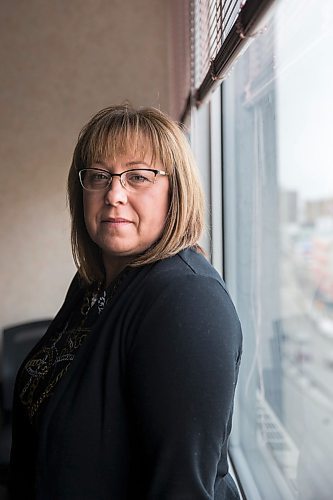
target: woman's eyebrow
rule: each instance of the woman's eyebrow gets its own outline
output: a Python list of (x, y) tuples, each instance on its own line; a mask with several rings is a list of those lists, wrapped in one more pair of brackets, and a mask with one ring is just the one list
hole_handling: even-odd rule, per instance
[(128, 162), (124, 165), (127, 166), (140, 165), (144, 165), (148, 167), (152, 166), (148, 164), (142, 160), (135, 160), (133, 161)]
[(106, 163), (102, 160), (96, 160), (92, 162), (92, 165), (96, 165), (94, 164), (100, 165), (106, 168), (108, 168)]

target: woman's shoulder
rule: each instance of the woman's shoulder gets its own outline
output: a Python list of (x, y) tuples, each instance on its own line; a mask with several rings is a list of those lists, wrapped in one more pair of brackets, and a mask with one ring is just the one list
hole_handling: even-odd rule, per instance
[(75, 306), (82, 298), (86, 290), (86, 286), (85, 286), (83, 281), (78, 272), (74, 276), (69, 286), (62, 305), (53, 321), (54, 326), (58, 321), (62, 322), (61, 321), (68, 316)]
[(144, 284), (142, 282), (140, 303), (142, 307), (137, 331), (136, 340), (149, 337), (157, 332), (156, 341), (163, 338), (163, 331), (167, 338), (175, 342), (185, 338), (192, 342), (194, 336), (200, 342), (201, 338), (208, 335), (218, 342), (221, 337), (228, 339), (229, 346), (233, 345), (238, 360), (241, 343), (241, 329), (239, 319), (233, 303), (221, 277), (211, 264), (201, 255), (192, 250), (188, 249), (171, 258), (160, 261), (152, 268)]
[(64, 301), (63, 306), (67, 304), (77, 300), (78, 296), (82, 296), (86, 291), (88, 289), (83, 280), (80, 276), (79, 272), (76, 272), (76, 273), (72, 279), (67, 290)]
[(156, 274), (161, 274), (168, 273), (177, 274), (182, 276), (189, 275), (193, 275), (210, 277), (222, 282), (223, 282), (222, 278), (213, 266), (209, 262), (205, 256), (194, 248), (188, 248), (175, 255), (157, 262), (155, 269)]
[(199, 286), (205, 288), (213, 286), (226, 290), (225, 283), (215, 268), (209, 262), (204, 255), (191, 248), (188, 248), (171, 257), (157, 262), (153, 267), (148, 276), (148, 280), (147, 285), (156, 290), (165, 290), (170, 287), (179, 290), (188, 283), (192, 283), (195, 287)]
[(216, 270), (203, 255), (190, 248), (179, 253), (172, 257), (159, 261), (151, 268), (151, 272), (147, 274), (145, 282), (141, 284), (142, 300), (151, 307), (155, 306), (159, 311), (164, 307), (171, 307), (176, 306), (177, 311), (181, 307), (197, 307), (201, 302), (206, 308), (208, 312), (211, 308), (213, 302), (220, 304), (221, 309), (227, 309), (235, 314), (235, 310), (234, 305), (223, 280)]

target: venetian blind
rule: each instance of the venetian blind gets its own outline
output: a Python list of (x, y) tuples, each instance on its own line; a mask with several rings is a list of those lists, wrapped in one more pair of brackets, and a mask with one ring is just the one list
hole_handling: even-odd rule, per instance
[(192, 49), (194, 50), (194, 84), (197, 89), (209, 71), (211, 65), (211, 61), (215, 59), (221, 48), (222, 44), (234, 23), (241, 5), (241, 0), (228, 0), (224, 1), (216, 0), (194, 0), (192, 6), (192, 15), (194, 19), (194, 28)]
[(185, 116), (189, 106), (194, 103), (198, 105), (203, 100), (216, 84), (227, 76), (232, 66), (241, 52), (250, 41), (263, 29), (260, 25), (265, 15), (275, 0), (190, 0), (191, 30), (191, 92), (183, 116)]

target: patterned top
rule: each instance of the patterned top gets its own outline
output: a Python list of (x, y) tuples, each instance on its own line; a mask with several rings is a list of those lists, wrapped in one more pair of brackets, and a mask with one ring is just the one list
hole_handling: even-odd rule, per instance
[(40, 346), (27, 361), (21, 372), (19, 382), (19, 397), (22, 404), (26, 411), (30, 421), (33, 425), (37, 423), (39, 415), (44, 407), (47, 400), (53, 393), (57, 385), (67, 371), (85, 340), (91, 331), (94, 324), (98, 319), (105, 306), (110, 300), (110, 295), (109, 290), (97, 291), (88, 290), (77, 310), (73, 311), (69, 319), (63, 328), (52, 336), (43, 341)]

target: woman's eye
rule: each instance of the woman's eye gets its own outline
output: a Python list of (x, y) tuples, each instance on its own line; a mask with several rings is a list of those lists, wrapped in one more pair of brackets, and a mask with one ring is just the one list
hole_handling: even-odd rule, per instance
[(127, 176), (127, 178), (128, 182), (135, 183), (142, 183), (149, 182), (149, 181), (148, 177), (138, 173), (132, 173)]
[(92, 173), (91, 176), (91, 180), (94, 181), (101, 181), (108, 180), (108, 176), (105, 174), (99, 172), (97, 173)]

